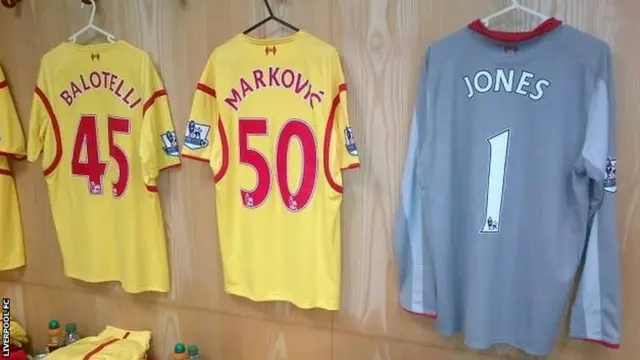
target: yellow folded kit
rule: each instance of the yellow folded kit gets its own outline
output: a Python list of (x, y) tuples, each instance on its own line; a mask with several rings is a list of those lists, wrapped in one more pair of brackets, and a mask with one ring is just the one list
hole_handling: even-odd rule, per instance
[(117, 328), (108, 325), (99, 335), (84, 338), (72, 344), (59, 349), (47, 356), (47, 360), (125, 360), (141, 360), (145, 358), (150, 345), (151, 335), (151, 331), (130, 331)]

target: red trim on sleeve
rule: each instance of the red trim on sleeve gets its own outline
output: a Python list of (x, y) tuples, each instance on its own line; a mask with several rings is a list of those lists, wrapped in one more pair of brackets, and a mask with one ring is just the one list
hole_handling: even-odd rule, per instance
[(4, 152), (0, 151), (0, 156), (4, 156), (13, 158), (17, 160), (23, 160), (26, 156), (22, 154), (8, 152)]
[(195, 160), (202, 162), (209, 163), (209, 160), (194, 156), (185, 154), (180, 155), (184, 158), (188, 159)]
[(583, 340), (584, 341), (601, 345), (606, 347), (610, 349), (619, 349), (620, 344), (617, 344), (606, 342), (602, 340), (589, 339), (585, 338), (579, 338), (579, 340)]
[(168, 95), (164, 89), (159, 89), (161, 90), (158, 90), (144, 103), (143, 108), (143, 116), (145, 115), (149, 108), (153, 105), (157, 98)]
[(203, 92), (215, 98), (217, 97), (216, 95), (216, 91), (212, 88), (207, 85), (202, 83), (198, 83), (195, 89)]
[(354, 163), (352, 164), (351, 164), (347, 166), (342, 168), (341, 170), (346, 170), (358, 168), (360, 167), (360, 163)]
[(12, 176), (12, 174), (11, 170), (5, 169), (0, 169), (0, 175)]
[(44, 93), (40, 88), (36, 86), (35, 92), (40, 99), (46, 110), (50, 119), (54, 133), (56, 144), (56, 153), (52, 162), (44, 171), (45, 177), (51, 174), (56, 168), (61, 160), (63, 151), (59, 124), (50, 102)]
[(481, 19), (476, 20), (468, 25), (468, 28), (492, 39), (502, 42), (513, 43), (520, 42), (532, 39), (550, 32), (560, 26), (563, 22), (553, 17), (548, 19), (531, 31), (521, 32), (508, 32), (489, 29), (482, 21)]
[[(8, 157), (12, 157), (18, 160), (21, 160), (25, 158), (25, 155), (15, 153), (5, 152), (0, 151), (0, 155), (6, 156)], [(5, 81), (0, 82), (0, 89), (2, 89), (8, 87), (8, 81), (4, 80)]]
[[(147, 191), (154, 193), (158, 193), (158, 189), (156, 185), (149, 185), (145, 184)], [(178, 164), (174, 164), (166, 166), (160, 169), (159, 172), (172, 168), (179, 167), (182, 165), (179, 162)]]
[(116, 338), (117, 339), (112, 339), (108, 341), (104, 342), (95, 348), (84, 356), (83, 360), (90, 360), (92, 356), (103, 350), (105, 347), (115, 342), (121, 340)]
[(219, 170), (214, 177), (214, 182), (219, 183), (225, 175), (228, 169), (229, 163), (229, 146), (228, 141), (222, 120), (219, 117), (218, 125), (218, 129), (222, 147), (222, 163)]
[(162, 171), (167, 170), (172, 168), (181, 167), (181, 163), (176, 163), (178, 164), (174, 164), (166, 166), (160, 169), (159, 172)]
[(427, 313), (419, 313), (411, 311), (403, 307), (402, 307), (404, 311), (412, 315), (416, 315), (421, 317), (425, 317), (429, 319), (437, 319), (438, 317), (438, 315), (437, 314)]
[(335, 119), (335, 114), (338, 107), (340, 103), (340, 94), (347, 89), (346, 84), (341, 84), (338, 88), (338, 93), (335, 95), (329, 117), (326, 125), (324, 141), (323, 152), (323, 164), (325, 176), (329, 184), (336, 192), (341, 193), (343, 192), (343, 187), (334, 180), (331, 175), (329, 160), (330, 154), (330, 147), (331, 137)]

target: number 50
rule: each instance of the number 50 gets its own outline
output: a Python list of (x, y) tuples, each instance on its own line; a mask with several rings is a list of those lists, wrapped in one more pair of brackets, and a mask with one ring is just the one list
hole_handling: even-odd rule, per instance
[[(316, 184), (318, 168), (318, 161), (316, 141), (313, 130), (307, 123), (299, 119), (291, 118), (280, 129), (276, 143), (275, 154), (275, 172), (277, 185), (279, 189), (282, 201), (287, 209), (291, 211), (299, 211), (306, 207), (312, 198)], [(241, 198), (245, 207), (250, 208), (256, 208), (262, 205), (268, 197), (272, 187), (272, 178), (271, 167), (265, 156), (258, 150), (249, 146), (249, 136), (264, 136), (268, 134), (268, 119), (262, 118), (240, 118), (239, 123), (239, 151), (240, 163), (253, 167), (256, 173), (256, 184), (253, 190), (240, 189)], [(289, 186), (287, 167), (290, 143), (295, 138), (298, 142), (302, 152), (301, 178), (299, 188), (292, 192)]]

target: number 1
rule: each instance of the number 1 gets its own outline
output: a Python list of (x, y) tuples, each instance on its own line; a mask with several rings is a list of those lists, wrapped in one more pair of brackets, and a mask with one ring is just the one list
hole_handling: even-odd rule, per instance
[(510, 138), (511, 129), (507, 129), (487, 139), (490, 149), (489, 170), (486, 197), (486, 204), (484, 222), (480, 233), (499, 233), (501, 224), (501, 213), (503, 200), (503, 196)]

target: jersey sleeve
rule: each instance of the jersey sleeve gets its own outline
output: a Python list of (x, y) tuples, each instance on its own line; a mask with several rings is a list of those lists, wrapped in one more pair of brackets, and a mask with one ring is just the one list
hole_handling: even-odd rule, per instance
[(62, 156), (62, 146), (59, 126), (56, 115), (49, 100), (48, 72), (44, 58), (41, 63), (38, 75), (37, 82), (34, 92), (30, 114), (29, 129), (27, 135), (27, 161), (36, 162), (42, 153), (42, 166), (46, 177), (55, 170)]
[(26, 155), (24, 136), (18, 117), (11, 95), (8, 83), (0, 66), (0, 155), (11, 156), (20, 159)]
[(356, 168), (360, 166), (359, 154), (354, 133), (350, 125), (348, 113), (348, 92), (339, 56), (336, 50), (333, 55), (331, 67), (332, 71), (333, 100), (325, 134), (324, 156), (325, 160), (325, 171), (330, 184), (337, 192), (343, 192), (341, 171)]
[(610, 51), (607, 51), (600, 61), (598, 74), (595, 81), (596, 85), (589, 106), (587, 131), (576, 172), (587, 175), (591, 182), (589, 211), (590, 217), (588, 236), (584, 256), (584, 265), (579, 283), (577, 296), (572, 308), (570, 328), (570, 336), (602, 344), (611, 348), (619, 347), (621, 327), (621, 300), (619, 251), (616, 230), (616, 194), (617, 190), (616, 173), (616, 154), (614, 109)]
[(144, 105), (142, 110), (143, 114), (141, 139), (139, 150), (142, 163), (142, 168), (145, 184), (149, 190), (156, 191), (156, 180), (162, 170), (180, 165), (179, 148), (170, 110), (167, 94), (162, 81), (155, 68), (151, 59), (147, 57), (144, 67), (143, 92)]
[(215, 63), (213, 53), (208, 60), (206, 65), (197, 84), (193, 99), (190, 117), (185, 130), (185, 135), (183, 149), (183, 157), (204, 162), (209, 163), (213, 171), (219, 170), (222, 164), (223, 142), (226, 143), (226, 137), (220, 136), (224, 134), (219, 112), (215, 87)]
[(428, 250), (429, 244), (424, 223), (424, 204), (423, 193), (424, 185), (421, 180), (425, 177), (421, 168), (424, 149), (428, 140), (430, 124), (434, 121), (430, 108), (430, 94), (428, 80), (427, 56), (422, 71), (418, 93), (414, 107), (410, 130), (409, 140), (401, 185), (401, 199), (399, 208), (397, 212), (394, 242), (394, 247), (397, 263), (399, 264), (400, 302), (403, 308), (409, 312), (433, 318), (437, 317), (436, 285), (432, 253)]

